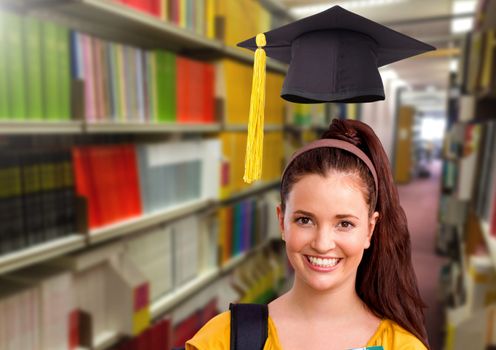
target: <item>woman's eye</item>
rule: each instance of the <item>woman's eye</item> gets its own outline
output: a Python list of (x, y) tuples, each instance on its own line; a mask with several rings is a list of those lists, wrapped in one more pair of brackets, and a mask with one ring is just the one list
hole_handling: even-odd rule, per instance
[(339, 226), (346, 229), (353, 228), (354, 226), (351, 222), (347, 221), (343, 221), (339, 223)]
[(311, 219), (308, 217), (298, 217), (300, 218), (296, 218), (295, 222), (302, 225), (306, 225), (311, 224)]

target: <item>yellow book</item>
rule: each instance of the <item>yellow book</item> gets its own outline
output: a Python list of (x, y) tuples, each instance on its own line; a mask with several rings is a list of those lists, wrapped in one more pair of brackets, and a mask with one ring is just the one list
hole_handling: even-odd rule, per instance
[(148, 307), (146, 307), (134, 313), (133, 318), (133, 335), (138, 335), (142, 333), (143, 331), (147, 329), (150, 324), (151, 317), (150, 316), (150, 312)]
[(247, 125), (249, 112), (249, 107), (251, 88), (251, 66), (231, 60), (224, 60), (222, 64), (225, 87), (225, 122), (229, 125)]
[(467, 81), (467, 92), (475, 92), (477, 88), (479, 80), (480, 67), (481, 61), (481, 53), (483, 38), (483, 33), (476, 33), (478, 32), (472, 34), (472, 42), (470, 47), (470, 51)]
[(187, 28), (187, 0), (180, 0), (179, 3), (179, 26), (183, 28)]
[(494, 67), (496, 63), (494, 61), (495, 57), (494, 52), (496, 49), (496, 29), (491, 29), (493, 30), (488, 30), (486, 34), (485, 53), (482, 68), (481, 85), (480, 83), (482, 91), (487, 91), (491, 89), (491, 85), (494, 85), (495, 76)]
[(161, 5), (160, 14), (160, 19), (164, 21), (168, 21), (169, 19), (169, 12), (168, 14), (169, 6), (169, 0), (160, 0)]
[(206, 32), (205, 34), (207, 38), (211, 39), (215, 39), (216, 37), (215, 26), (215, 0), (205, 0), (205, 15), (206, 29), (205, 27)]

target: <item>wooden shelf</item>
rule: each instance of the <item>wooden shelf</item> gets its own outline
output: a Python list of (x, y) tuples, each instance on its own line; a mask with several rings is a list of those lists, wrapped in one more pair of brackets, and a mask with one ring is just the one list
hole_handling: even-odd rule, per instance
[(221, 130), (221, 127), (219, 123), (206, 124), (192, 124), (162, 123), (121, 123), (104, 122), (100, 123), (86, 123), (84, 127), (87, 133), (131, 133), (135, 134), (142, 133), (196, 133), (217, 132)]
[(18, 269), (43, 261), (75, 251), (85, 247), (85, 236), (81, 235), (72, 235), (58, 239), (27, 248), (0, 256), (0, 274), (6, 273)]
[(214, 201), (207, 199), (199, 199), (168, 208), (157, 212), (141, 215), (137, 217), (122, 221), (100, 228), (91, 230), (89, 234), (89, 243), (93, 244), (129, 234), (139, 230), (145, 228), (184, 216), (206, 208), (212, 205)]
[(27, 121), (15, 121), (7, 120), (5, 121), (0, 121), (0, 134), (12, 134), (17, 135), (24, 134), (28, 135), (45, 134), (77, 134), (82, 132), (82, 127), (83, 123), (78, 121)]

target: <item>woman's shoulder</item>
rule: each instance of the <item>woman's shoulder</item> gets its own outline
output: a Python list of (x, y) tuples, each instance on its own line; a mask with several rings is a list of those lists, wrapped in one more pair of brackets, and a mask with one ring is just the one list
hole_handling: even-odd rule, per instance
[(203, 350), (214, 349), (229, 349), (230, 345), (230, 312), (226, 311), (214, 317), (205, 324), (195, 335), (195, 336), (186, 343), (186, 350), (192, 350), (199, 349)]
[(381, 322), (375, 334), (368, 342), (367, 346), (383, 346), (385, 350), (393, 349), (398, 350), (426, 350), (425, 346), (420, 339), (393, 321), (388, 319), (381, 320)]

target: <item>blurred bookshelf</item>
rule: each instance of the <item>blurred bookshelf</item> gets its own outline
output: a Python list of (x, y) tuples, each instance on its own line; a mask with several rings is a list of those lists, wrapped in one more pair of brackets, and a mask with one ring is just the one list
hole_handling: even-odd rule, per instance
[(441, 194), (439, 214), (439, 224), (436, 247), (438, 252), (447, 259), (440, 276), (442, 299), (445, 305), (446, 327), (446, 349), (461, 349), (469, 347), (484, 349), (493, 348), (496, 343), (496, 330), (492, 321), (496, 312), (494, 295), (496, 291), (496, 146), (496, 74), (495, 38), (496, 26), (496, 1), (482, 1), (474, 22), (474, 30), (466, 34), (463, 44), (463, 52), (457, 72), (450, 77), (450, 90), (447, 131), (443, 152), (443, 165), (441, 181)]

